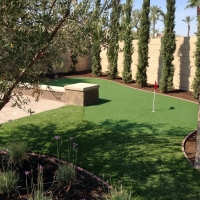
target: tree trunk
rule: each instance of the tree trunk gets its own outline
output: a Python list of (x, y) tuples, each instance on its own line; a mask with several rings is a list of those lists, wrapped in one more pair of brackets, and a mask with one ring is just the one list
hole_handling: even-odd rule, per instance
[(0, 112), (6, 104), (10, 101), (10, 99), (12, 92), (19, 83), (24, 75), (26, 74), (27, 70), (33, 67), (37, 61), (38, 61), (49, 46), (49, 44), (54, 38), (59, 30), (62, 26), (62, 25), (70, 14), (70, 11), (67, 7), (65, 14), (60, 21), (57, 26), (55, 26), (49, 38), (47, 39), (48, 43), (44, 48), (38, 51), (27, 66), (27, 67), (22, 70), (21, 74), (19, 74), (10, 86), (6, 93), (3, 96), (2, 100), (0, 102)]
[(188, 25), (188, 36), (189, 38), (190, 26), (190, 25)]
[(153, 22), (153, 40), (155, 37), (155, 31), (156, 33), (155, 29), (155, 25), (156, 23), (154, 19)]
[(199, 106), (198, 110), (199, 108), (198, 113), (198, 125), (197, 132), (196, 147), (195, 162), (194, 168), (195, 167), (196, 169), (200, 169), (200, 98), (199, 100)]

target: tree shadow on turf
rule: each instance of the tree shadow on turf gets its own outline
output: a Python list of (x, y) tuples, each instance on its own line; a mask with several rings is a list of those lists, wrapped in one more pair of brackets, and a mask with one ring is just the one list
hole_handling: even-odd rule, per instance
[[(181, 143), (183, 138), (191, 131), (190, 128), (172, 127), (161, 135), (159, 129), (164, 124), (135, 123), (131, 123), (126, 120), (106, 120), (97, 125), (91, 122), (85, 121), (76, 124), (72, 128), (67, 126), (67, 123), (61, 127), (52, 122), (45, 124), (38, 125), (31, 122), (22, 126), (15, 126), (14, 133), (10, 133), (10, 140), (22, 139), (28, 142), (31, 151), (38, 153), (42, 152), (54, 156), (56, 155), (56, 142), (53, 136), (58, 135), (62, 138), (61, 156), (64, 160), (67, 157), (66, 152), (70, 136), (75, 137), (75, 142), (78, 143), (78, 165), (95, 174), (101, 177), (105, 174), (112, 177), (113, 181), (121, 180), (124, 185), (130, 186), (134, 194), (144, 199), (200, 199), (200, 193), (198, 189), (200, 182), (200, 174), (198, 171), (191, 169), (189, 164), (181, 151)], [(7, 140), (2, 136), (0, 136), (1, 144)]]
[(94, 104), (90, 105), (89, 105), (86, 107), (91, 106), (96, 106), (107, 103), (111, 102), (111, 100), (100, 98), (99, 98), (98, 102)]

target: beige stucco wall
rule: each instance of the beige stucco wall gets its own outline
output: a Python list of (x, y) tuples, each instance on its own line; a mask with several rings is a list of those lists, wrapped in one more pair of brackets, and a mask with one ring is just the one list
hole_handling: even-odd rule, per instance
[[(175, 89), (180, 89), (192, 91), (191, 87), (194, 76), (195, 70), (194, 59), (195, 43), (197, 38), (195, 36), (191, 37), (176, 37), (176, 50), (174, 54), (174, 59), (173, 63), (175, 67), (174, 80), (174, 85)], [(162, 67), (162, 59), (160, 54), (161, 44), (161, 38), (155, 39), (149, 39), (149, 66), (147, 69), (147, 73), (148, 83), (153, 84), (157, 80), (158, 84), (161, 77)], [(78, 57), (78, 63), (76, 67), (76, 71), (91, 70), (91, 56), (86, 56), (84, 57)], [(138, 40), (133, 40), (134, 52), (132, 58), (133, 60), (131, 70), (132, 68), (132, 79), (135, 80), (136, 72), (137, 71), (138, 55), (137, 48)], [(106, 53), (108, 49), (102, 48), (101, 56), (102, 72), (108, 71), (107, 66), (108, 68), (108, 62)], [(72, 63), (70, 58), (70, 54), (68, 52), (67, 56), (67, 60), (64, 64), (63, 68), (56, 70), (62, 72), (71, 71), (70, 66)], [(118, 66), (119, 76), (121, 76), (123, 69), (123, 52), (119, 52), (118, 57)], [(123, 49), (123, 42), (119, 43), (121, 49)]]
[[(174, 80), (174, 85), (175, 89), (179, 89), (188, 90), (192, 91), (191, 86), (194, 76), (195, 71), (194, 58), (195, 44), (196, 40), (196, 36), (192, 37), (176, 37), (176, 50), (174, 54), (175, 59), (174, 59), (173, 63), (175, 67)], [(155, 81), (159, 82), (161, 76), (162, 66), (162, 59), (160, 54), (161, 44), (161, 37), (156, 39), (150, 39), (149, 44), (149, 66), (147, 70), (148, 83), (154, 84)], [(137, 69), (138, 55), (137, 48), (138, 40), (134, 40), (133, 45), (135, 50), (132, 56), (133, 60), (131, 70), (132, 68), (132, 78), (134, 81)], [(108, 63), (106, 53), (107, 49), (102, 49), (101, 56), (102, 60), (101, 65), (102, 63), (102, 71), (104, 72), (108, 71), (107, 66), (108, 68)], [(119, 75), (120, 77), (123, 70), (123, 52), (119, 52), (118, 57), (118, 67)], [(123, 47), (123, 42), (119, 43), (121, 49)]]
[[(89, 70), (91, 69), (91, 62), (90, 55), (85, 55), (87, 56), (80, 56), (76, 59), (78, 59), (78, 63), (76, 65), (76, 71), (80, 71)], [(70, 66), (74, 64), (72, 62), (70, 56), (71, 55), (69, 51), (68, 53), (62, 55), (62, 57), (63, 57), (65, 61), (63, 67), (54, 69), (55, 74), (56, 73), (61, 72), (66, 73), (64, 72), (72, 71), (72, 70)]]

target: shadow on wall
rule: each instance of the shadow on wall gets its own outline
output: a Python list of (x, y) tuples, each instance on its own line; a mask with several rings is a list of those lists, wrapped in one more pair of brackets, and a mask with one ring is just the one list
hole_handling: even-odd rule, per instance
[[(190, 37), (184, 37), (183, 42), (180, 46), (177, 56), (179, 57), (180, 64), (179, 79), (179, 89), (185, 90), (187, 91), (191, 89), (189, 80), (191, 73), (191, 69), (190, 52)], [(178, 83), (178, 80), (177, 81)]]
[(161, 39), (160, 48), (160, 52), (158, 60), (158, 81), (157, 79), (158, 85), (159, 85), (162, 73), (163, 59), (162, 61), (161, 51), (162, 37)]
[[(184, 91), (189, 91), (191, 90), (190, 85), (190, 79), (189, 81), (191, 74), (191, 69), (190, 50), (190, 37), (183, 37), (183, 41), (178, 50), (178, 52), (175, 56), (175, 58), (174, 60), (176, 63), (174, 63), (175, 70), (174, 77), (174, 87), (177, 89), (186, 90)], [(160, 53), (158, 61), (158, 83), (159, 85), (160, 81), (162, 75), (162, 72), (163, 62), (161, 54), (161, 45), (160, 47)], [(176, 60), (176, 55), (179, 59), (178, 60), (178, 63)], [(162, 37), (161, 39), (161, 43), (162, 45)], [(178, 45), (177, 46), (178, 48)], [(176, 71), (177, 70), (179, 71)]]

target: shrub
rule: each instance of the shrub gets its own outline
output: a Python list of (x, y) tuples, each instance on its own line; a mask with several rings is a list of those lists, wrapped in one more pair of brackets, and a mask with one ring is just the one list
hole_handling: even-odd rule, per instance
[(132, 194), (131, 192), (123, 189), (122, 185), (118, 186), (115, 186), (110, 190), (108, 194), (105, 195), (105, 199), (108, 200), (129, 200), (133, 199)]
[(64, 187), (69, 186), (76, 182), (76, 173), (75, 166), (72, 164), (68, 164), (64, 165), (59, 165), (59, 166), (56, 172), (56, 181), (58, 182), (58, 186), (60, 186)]
[(69, 140), (68, 153), (67, 151), (68, 162), (70, 163), (64, 164), (66, 165), (60, 163), (60, 150), (62, 143), (62, 141), (60, 141), (60, 146), (59, 144), (60, 136), (55, 136), (57, 147), (57, 157), (59, 161), (58, 166), (58, 168), (55, 175), (58, 186), (66, 187), (70, 187), (72, 184), (76, 182), (76, 172), (75, 168), (77, 156), (77, 150), (76, 148), (78, 144), (77, 144), (73, 142), (74, 138), (75, 137), (70, 137)]
[(9, 171), (6, 171), (0, 174), (0, 193), (8, 193), (8, 194), (14, 191), (17, 187), (17, 183), (19, 180), (19, 178), (15, 171), (11, 170), (7, 170)]
[(28, 148), (27, 143), (22, 141), (15, 141), (17, 142), (13, 142), (9, 144), (8, 143), (7, 151), (9, 159), (9, 163), (18, 164), (16, 163), (21, 163), (21, 162), (26, 156), (26, 152)]
[[(51, 200), (53, 199), (52, 196), (51, 192), (49, 196), (46, 196), (46, 195), (43, 188), (44, 183), (43, 182), (43, 166), (39, 165), (38, 168), (37, 184), (36, 185), (32, 184), (32, 191), (31, 195), (32, 194), (28, 199), (29, 200)], [(29, 196), (29, 190), (27, 181), (27, 177), (30, 172), (29, 171), (25, 171), (26, 179), (26, 188), (28, 196)], [(33, 176), (31, 182), (33, 183)]]

